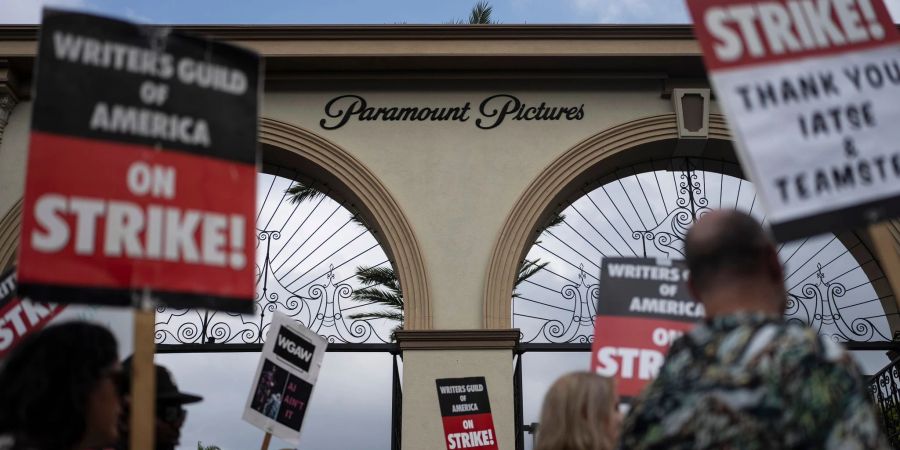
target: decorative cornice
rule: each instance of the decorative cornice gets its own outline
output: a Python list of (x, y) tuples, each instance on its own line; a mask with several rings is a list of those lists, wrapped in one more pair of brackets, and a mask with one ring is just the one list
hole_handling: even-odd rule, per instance
[[(306, 85), (306, 81), (363, 80), (387, 80), (526, 79), (573, 79), (627, 78), (705, 77), (700, 50), (689, 26), (603, 25), (402, 25), (210, 26), (173, 26), (177, 30), (233, 43), (257, 51), (265, 60), (267, 89), (292, 88), (291, 81)], [(25, 82), (29, 80), (37, 48), (37, 25), (0, 25), (0, 58), (13, 59)]]
[(481, 329), (472, 329), (470, 330), (422, 330), (418, 331), (404, 330), (395, 332), (396, 339), (400, 346), (401, 351), (412, 350), (515, 350), (521, 336), (518, 329), (493, 330)]

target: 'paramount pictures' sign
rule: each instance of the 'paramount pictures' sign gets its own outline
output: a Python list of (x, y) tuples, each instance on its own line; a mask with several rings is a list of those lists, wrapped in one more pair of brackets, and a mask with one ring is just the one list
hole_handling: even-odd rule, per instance
[(493, 95), (486, 98), (474, 110), (471, 102), (453, 106), (395, 105), (370, 105), (364, 97), (350, 94), (336, 97), (327, 102), (324, 108), (325, 117), (318, 122), (322, 128), (328, 130), (337, 130), (352, 121), (362, 122), (468, 122), (474, 118), (474, 123), (477, 128), (485, 130), (495, 129), (504, 123), (519, 121), (533, 122), (550, 121), (581, 121), (584, 117), (584, 104), (569, 105), (553, 104), (543, 101), (539, 103), (528, 103), (512, 95), (504, 94)]

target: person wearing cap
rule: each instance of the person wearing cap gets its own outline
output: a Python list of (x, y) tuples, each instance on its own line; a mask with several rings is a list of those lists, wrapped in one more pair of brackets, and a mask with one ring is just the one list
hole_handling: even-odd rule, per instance
[[(173, 450), (179, 443), (181, 430), (187, 415), (184, 405), (199, 402), (204, 399), (200, 396), (179, 391), (169, 371), (161, 365), (155, 365), (156, 371), (156, 405), (155, 450)], [(121, 423), (123, 430), (120, 434), (122, 438), (117, 449), (123, 450), (129, 448), (129, 436), (128, 429), (130, 422), (127, 413)], [(132, 368), (130, 357), (123, 362), (123, 367), (130, 389), (130, 379)]]

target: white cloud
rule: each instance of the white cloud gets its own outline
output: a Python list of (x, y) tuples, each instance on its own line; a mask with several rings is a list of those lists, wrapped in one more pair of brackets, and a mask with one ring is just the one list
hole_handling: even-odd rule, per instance
[(590, 22), (627, 24), (632, 23), (685, 23), (689, 20), (684, 0), (569, 0), (572, 6), (581, 17)]
[(40, 23), (42, 7), (57, 7), (69, 9), (84, 9), (88, 5), (86, 0), (5, 0), (0, 11), (0, 23), (11, 24), (35, 24)]

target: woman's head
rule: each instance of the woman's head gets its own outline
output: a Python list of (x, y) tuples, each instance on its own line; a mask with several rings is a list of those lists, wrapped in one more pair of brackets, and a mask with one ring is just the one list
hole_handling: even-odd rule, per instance
[(113, 443), (117, 437), (118, 416), (121, 411), (121, 401), (116, 381), (120, 372), (115, 338), (107, 329), (100, 326), (81, 322), (71, 322), (52, 326), (26, 337), (13, 351), (0, 370), (0, 434), (10, 433), (19, 441), (40, 449), (67, 450), (85, 446), (99, 446)]
[(618, 401), (615, 392), (614, 380), (589, 372), (576, 372), (562, 376), (550, 388), (545, 397), (542, 409), (535, 450), (608, 450), (613, 448), (618, 437), (620, 418), (617, 408)]

